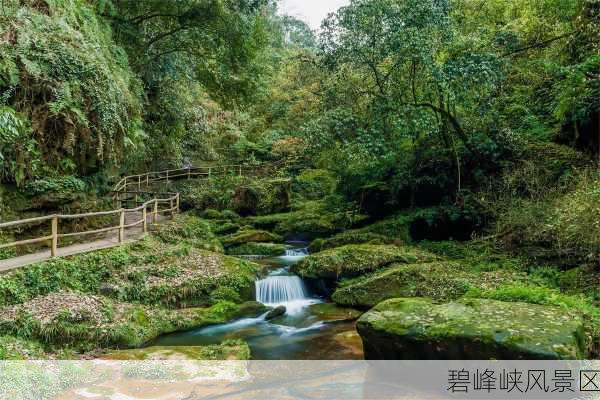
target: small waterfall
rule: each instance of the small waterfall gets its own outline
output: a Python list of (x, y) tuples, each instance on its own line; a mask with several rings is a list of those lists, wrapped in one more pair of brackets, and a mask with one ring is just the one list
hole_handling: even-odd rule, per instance
[(256, 282), (256, 300), (266, 305), (273, 307), (281, 305), (285, 306), (287, 315), (294, 315), (300, 312), (309, 305), (319, 302), (318, 300), (309, 298), (303, 282), (298, 276), (280, 275), (266, 277)]
[(292, 257), (296, 257), (307, 256), (308, 254), (308, 249), (306, 248), (297, 248), (293, 249), (289, 249), (285, 250), (285, 256)]
[(256, 300), (264, 304), (284, 304), (293, 301), (306, 299), (306, 291), (302, 280), (297, 276), (270, 276), (262, 280), (256, 281)]

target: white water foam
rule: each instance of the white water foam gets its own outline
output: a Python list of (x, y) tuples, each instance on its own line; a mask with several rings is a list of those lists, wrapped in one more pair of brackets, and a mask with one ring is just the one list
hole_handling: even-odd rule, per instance
[(320, 301), (308, 297), (306, 289), (301, 279), (297, 276), (270, 276), (255, 283), (256, 291), (256, 300), (268, 306), (275, 307), (282, 305), (286, 307), (287, 314), (294, 315), (309, 305), (317, 303)]

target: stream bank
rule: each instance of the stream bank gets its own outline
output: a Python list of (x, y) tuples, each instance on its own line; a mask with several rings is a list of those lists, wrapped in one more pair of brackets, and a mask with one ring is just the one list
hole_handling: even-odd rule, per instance
[(285, 307), (284, 314), (269, 319), (268, 312), (254, 318), (244, 318), (231, 322), (163, 336), (150, 343), (151, 346), (201, 346), (212, 345), (234, 340), (242, 340), (249, 344), (251, 359), (362, 359), (362, 343), (356, 331), (354, 321), (361, 313), (352, 309), (339, 307), (310, 291), (298, 276), (290, 272), (290, 267), (307, 256), (309, 251), (304, 247), (298, 247), (300, 243), (287, 243), (295, 247), (287, 250), (284, 256), (261, 258), (258, 262), (263, 266), (264, 278), (256, 281), (256, 300), (274, 309)]

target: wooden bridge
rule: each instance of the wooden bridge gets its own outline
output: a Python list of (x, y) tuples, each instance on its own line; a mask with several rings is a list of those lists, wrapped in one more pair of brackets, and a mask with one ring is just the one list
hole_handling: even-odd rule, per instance
[[(208, 179), (213, 176), (230, 174), (243, 175), (244, 167), (240, 165), (225, 165), (213, 167), (192, 167), (151, 172), (123, 177), (113, 188), (112, 193), (117, 209), (79, 214), (57, 214), (0, 223), (0, 230), (26, 225), (50, 222), (48, 235), (29, 239), (0, 244), (0, 249), (47, 243), (47, 249), (33, 253), (0, 260), (0, 272), (49, 259), (92, 251), (116, 246), (138, 240), (144, 236), (153, 226), (168, 217), (172, 218), (180, 209), (180, 193), (170, 192), (156, 192), (149, 190), (154, 183), (167, 183), (171, 181), (185, 179)], [(83, 231), (61, 233), (61, 221), (80, 221), (88, 219), (109, 216), (118, 216), (118, 225)], [(61, 247), (60, 239), (86, 237), (86, 241)], [(133, 201), (133, 208), (124, 208), (123, 204), (127, 205)], [(144, 201), (144, 197), (149, 196), (149, 200)]]

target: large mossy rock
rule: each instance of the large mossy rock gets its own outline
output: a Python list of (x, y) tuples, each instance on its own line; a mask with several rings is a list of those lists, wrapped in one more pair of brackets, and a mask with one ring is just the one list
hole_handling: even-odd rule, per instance
[(227, 254), (232, 255), (251, 255), (274, 256), (280, 256), (284, 254), (287, 247), (285, 244), (271, 243), (254, 243), (250, 242), (252, 243), (247, 243), (227, 249)]
[(354, 224), (364, 219), (366, 217), (350, 212), (342, 212), (338, 210), (331, 210), (325, 201), (307, 201), (302, 203), (293, 211), (285, 213), (273, 214), (247, 218), (246, 222), (258, 229), (262, 229), (271, 230), (286, 237), (299, 238), (303, 240), (310, 240), (319, 237), (325, 237), (333, 235), (349, 228)]
[(427, 297), (439, 301), (445, 301), (454, 300), (462, 296), (471, 288), (484, 289), (493, 289), (504, 283), (513, 283), (524, 278), (525, 274), (505, 269), (493, 271), (475, 271), (469, 266), (463, 263), (440, 261), (431, 263), (407, 264), (395, 264), (381, 271), (351, 280), (346, 281), (332, 294), (332, 300), (339, 305), (361, 307), (371, 307), (387, 299), (398, 297)]
[(413, 247), (399, 247), (391, 245), (376, 245), (360, 244), (358, 245), (348, 245), (323, 251), (307, 257), (292, 267), (293, 272), (305, 278), (322, 279), (330, 279), (353, 278), (384, 267), (394, 263), (414, 263), (434, 260), (435, 256)]
[(384, 244), (393, 242), (383, 235), (370, 232), (364, 232), (360, 230), (347, 230), (349, 231), (343, 232), (326, 239), (318, 238), (312, 241), (308, 247), (309, 251), (313, 253), (319, 252), (328, 249), (350, 244)]
[(283, 240), (281, 236), (267, 231), (261, 230), (257, 230), (250, 229), (246, 230), (243, 230), (233, 234), (226, 236), (222, 238), (222, 242), (226, 247), (230, 247), (247, 243), (272, 242), (280, 242)]
[(515, 302), (506, 302), (484, 299), (464, 299), (439, 305), (422, 298), (397, 298), (382, 302), (361, 317), (357, 322), (357, 328), (363, 342), (366, 359), (580, 359), (586, 356), (586, 340), (582, 318), (578, 315), (558, 307)]

